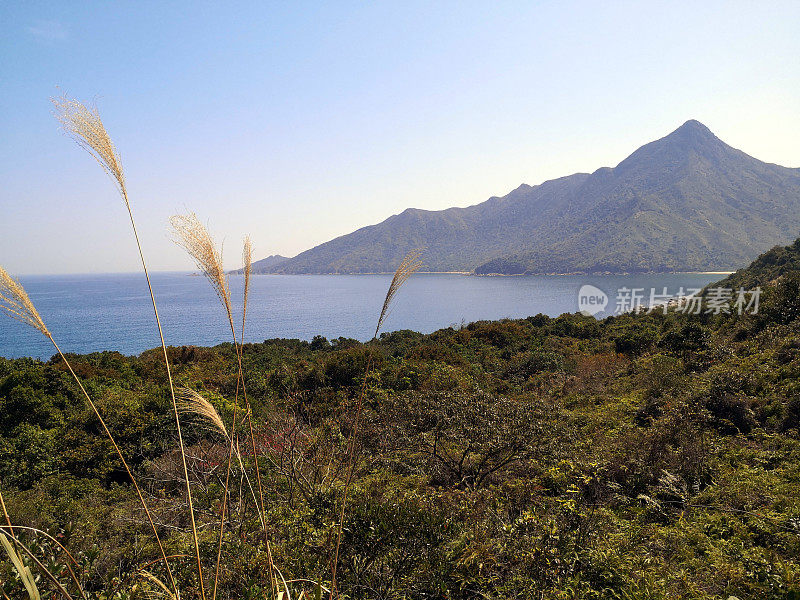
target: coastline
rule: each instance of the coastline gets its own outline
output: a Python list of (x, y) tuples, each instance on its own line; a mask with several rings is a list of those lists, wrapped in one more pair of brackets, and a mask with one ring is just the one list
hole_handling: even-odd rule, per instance
[[(592, 272), (578, 271), (574, 272), (522, 273), (515, 274), (497, 273), (484, 273), (480, 274), (468, 271), (418, 271), (417, 274), (453, 274), (480, 277), (496, 277), (555, 276), (601, 276), (656, 275), (664, 274), (677, 275), (683, 274), (706, 275), (718, 275), (723, 276), (733, 274), (735, 270), (729, 271), (664, 271), (616, 272)], [(322, 276), (352, 276), (393, 275), (395, 272), (370, 272), (348, 273), (293, 273), (253, 272), (253, 276), (264, 275)], [(238, 271), (228, 273), (228, 275), (239, 276), (244, 274)]]

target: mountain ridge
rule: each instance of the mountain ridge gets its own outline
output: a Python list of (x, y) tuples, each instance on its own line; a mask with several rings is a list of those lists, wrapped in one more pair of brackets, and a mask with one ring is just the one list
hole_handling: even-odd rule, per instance
[(602, 167), (591, 173), (576, 173), (535, 185), (522, 184), (504, 196), (494, 196), (481, 203), (435, 211), (412, 208), (305, 251), (292, 258), (265, 267), (257, 272), (290, 273), (363, 273), (392, 272), (408, 249), (423, 247), (426, 271), (456, 271), (488, 274), (701, 271), (726, 271), (748, 262), (772, 246), (793, 240), (800, 231), (800, 171), (758, 160), (724, 143), (699, 121), (691, 119), (666, 136), (641, 146), (615, 167)]

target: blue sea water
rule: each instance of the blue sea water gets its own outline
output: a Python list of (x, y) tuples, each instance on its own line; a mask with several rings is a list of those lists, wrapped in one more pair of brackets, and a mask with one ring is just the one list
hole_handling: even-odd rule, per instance
[[(617, 290), (621, 288), (654, 288), (677, 294), (680, 288), (700, 288), (723, 277), (715, 274), (649, 274), (637, 275), (479, 277), (454, 274), (415, 274), (400, 291), (382, 331), (409, 329), (426, 333), (449, 326), (485, 319), (520, 318), (540, 313), (553, 316), (578, 310), (578, 289), (588, 283), (606, 292), (611, 301), (600, 317), (614, 313)], [(144, 275), (140, 274), (29, 276), (20, 279), (62, 350), (79, 354), (109, 349), (132, 355), (160, 345)], [(330, 339), (342, 336), (365, 340), (370, 339), (391, 277), (387, 275), (261, 275), (252, 277), (245, 341), (258, 342), (271, 338), (297, 338), (307, 340), (322, 334)], [(168, 345), (213, 345), (230, 340), (230, 330), (222, 305), (204, 278), (186, 273), (154, 273), (151, 277)], [(34, 330), (2, 315), (0, 319), (0, 356), (48, 358), (55, 353), (49, 341)], [(240, 311), (243, 277), (230, 277), (235, 310)]]

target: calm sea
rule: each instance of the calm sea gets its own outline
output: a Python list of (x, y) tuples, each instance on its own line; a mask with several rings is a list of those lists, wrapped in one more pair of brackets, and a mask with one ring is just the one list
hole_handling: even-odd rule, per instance
[[(655, 274), (641, 275), (478, 277), (450, 274), (416, 274), (400, 290), (382, 331), (408, 329), (425, 332), (482, 319), (521, 318), (542, 312), (551, 316), (578, 311), (578, 288), (587, 283), (608, 293), (610, 304), (600, 317), (613, 313), (618, 288), (655, 288), (677, 294), (680, 288), (700, 288), (723, 277), (711, 274)], [(133, 355), (160, 345), (145, 281), (141, 274), (115, 274), (107, 275), (33, 276), (20, 278), (63, 351), (82, 353), (103, 350), (114, 350)], [(309, 340), (317, 334), (332, 338), (342, 336), (365, 340), (370, 338), (391, 277), (387, 275), (323, 276), (262, 275), (253, 277), (245, 341), (259, 342), (269, 338), (297, 338)], [(222, 306), (204, 278), (184, 273), (156, 273), (151, 276), (168, 345), (213, 345), (230, 340), (230, 330)], [(34, 330), (3, 316), (0, 320), (0, 356), (49, 358), (54, 352), (49, 342)], [(240, 304), (243, 277), (231, 277), (231, 290), (236, 305)]]

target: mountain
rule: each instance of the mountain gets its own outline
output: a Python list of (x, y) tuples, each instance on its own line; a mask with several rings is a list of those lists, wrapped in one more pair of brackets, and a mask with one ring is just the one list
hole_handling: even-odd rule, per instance
[(709, 286), (734, 289), (743, 288), (749, 290), (759, 287), (765, 287), (774, 284), (787, 276), (800, 276), (800, 239), (796, 239), (794, 243), (788, 246), (775, 246), (755, 259), (749, 266), (738, 270), (722, 280)]
[(360, 273), (393, 271), (408, 249), (423, 247), (426, 270), (508, 274), (531, 273), (704, 271), (727, 270), (746, 263), (775, 244), (790, 242), (800, 231), (800, 170), (764, 163), (722, 142), (704, 125), (692, 119), (667, 136), (643, 146), (613, 168), (602, 168), (590, 174), (579, 173), (533, 186), (523, 184), (508, 194), (469, 207), (432, 211), (410, 208), (376, 225), (365, 227), (320, 245), (268, 268), (271, 273)]
[[(287, 257), (275, 254), (259, 260), (252, 263), (252, 272), (261, 274), (273, 272), (281, 265), (290, 259)], [(238, 269), (230, 272), (234, 274), (243, 274), (243, 269)]]

